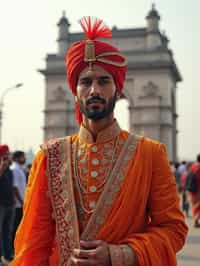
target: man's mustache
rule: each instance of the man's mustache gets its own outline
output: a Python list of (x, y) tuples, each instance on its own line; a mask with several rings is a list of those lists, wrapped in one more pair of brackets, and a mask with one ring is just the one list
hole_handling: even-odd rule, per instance
[(106, 100), (103, 98), (99, 96), (92, 96), (94, 97), (90, 97), (86, 102), (86, 105), (93, 103), (97, 101), (103, 104), (106, 104)]

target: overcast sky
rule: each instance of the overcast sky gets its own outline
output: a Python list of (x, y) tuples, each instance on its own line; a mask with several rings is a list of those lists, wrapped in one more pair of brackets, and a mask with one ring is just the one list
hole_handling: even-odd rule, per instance
[[(0, 0), (0, 91), (0, 95), (7, 88), (11, 87), (20, 82), (24, 83), (24, 86), (18, 90), (10, 92), (5, 98), (3, 112), (3, 126), (2, 131), (3, 137), (3, 143), (8, 143), (12, 149), (28, 149), (32, 147), (36, 152), (39, 145), (43, 140), (43, 134), (42, 130), (43, 122), (44, 98), (44, 77), (35, 70), (45, 67), (45, 57), (47, 53), (57, 53), (57, 45), (56, 41), (58, 34), (58, 29), (56, 25), (62, 14), (62, 10), (66, 10), (66, 14), (71, 24), (70, 30), (73, 32), (81, 30), (77, 21), (84, 15), (90, 15), (103, 18), (109, 26), (117, 25), (118, 28), (125, 28), (146, 27), (146, 22), (145, 18), (151, 7), (152, 1), (146, 0), (140, 0), (136, 1), (132, 0), (102, 0), (98, 1), (90, 0), (74, 0), (76, 1), (62, 0), (53, 1), (47, 0), (30, 0), (6, 1)], [(170, 48), (173, 50), (176, 62), (183, 77), (183, 81), (178, 86), (178, 100), (177, 104), (179, 117), (178, 120), (178, 152), (180, 159), (195, 159), (197, 153), (200, 153), (200, 76), (199, 72), (200, 68), (200, 35), (199, 31), (200, 23), (200, 15), (199, 17), (200, 4), (199, 0), (160, 0), (154, 1), (161, 16), (160, 29), (165, 30), (170, 42)]]

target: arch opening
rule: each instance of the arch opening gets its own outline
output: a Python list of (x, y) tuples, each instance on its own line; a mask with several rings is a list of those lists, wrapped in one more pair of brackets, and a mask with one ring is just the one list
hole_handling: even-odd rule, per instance
[(129, 105), (129, 101), (124, 97), (122, 98), (121, 98), (117, 101), (114, 112), (115, 117), (117, 120), (121, 128), (125, 130), (130, 131), (130, 118)]

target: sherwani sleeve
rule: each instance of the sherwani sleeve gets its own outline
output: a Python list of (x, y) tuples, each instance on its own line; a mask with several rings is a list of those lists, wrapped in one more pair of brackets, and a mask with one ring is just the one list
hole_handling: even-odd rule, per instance
[(136, 264), (136, 256), (135, 254), (129, 245), (125, 244), (121, 244), (116, 245), (110, 244), (109, 247), (109, 251), (111, 263), (112, 266), (135, 266)]
[(30, 264), (33, 266), (49, 266), (49, 258), (51, 254), (52, 248), (52, 244), (54, 239), (55, 231), (55, 226), (54, 222), (52, 218), (52, 208), (49, 196), (48, 195), (48, 180), (46, 174), (46, 156), (42, 150), (37, 154), (30, 172), (29, 179), (26, 191), (24, 206), (23, 211), (23, 217), (20, 225), (17, 231), (15, 241), (15, 256), (13, 261), (9, 266), (29, 266)]
[(175, 179), (170, 168), (165, 149), (164, 144), (156, 144), (152, 154), (152, 177), (148, 199), (148, 203), (147, 210), (149, 214), (149, 222), (144, 231), (140, 233), (133, 234), (128, 238), (127, 243), (133, 250), (137, 258), (137, 266), (173, 266), (177, 265), (176, 258), (176, 252), (180, 250), (184, 244), (187, 233), (187, 228), (184, 217), (180, 209), (179, 199), (176, 187)]

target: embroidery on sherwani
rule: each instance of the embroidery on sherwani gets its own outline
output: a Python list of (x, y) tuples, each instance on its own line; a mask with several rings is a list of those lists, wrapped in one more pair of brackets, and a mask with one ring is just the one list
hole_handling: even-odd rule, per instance
[(47, 144), (43, 146), (43, 148), (47, 156), (48, 173), (49, 191), (55, 218), (56, 222), (56, 234), (58, 246), (59, 254), (59, 266), (65, 266), (70, 265), (69, 259), (71, 254), (72, 249), (79, 247), (79, 232), (78, 223), (75, 200), (74, 195), (71, 166), (71, 137), (65, 137), (67, 138), (57, 139), (47, 142)]
[(115, 199), (121, 187), (125, 177), (126, 171), (128, 164), (133, 157), (133, 155), (136, 149), (137, 144), (141, 137), (134, 135), (130, 135), (126, 141), (123, 146), (118, 158), (115, 164), (108, 180), (101, 195), (100, 196), (95, 209), (91, 216), (87, 225), (81, 236), (81, 239), (86, 240), (94, 240), (100, 228), (104, 223), (109, 213)]

